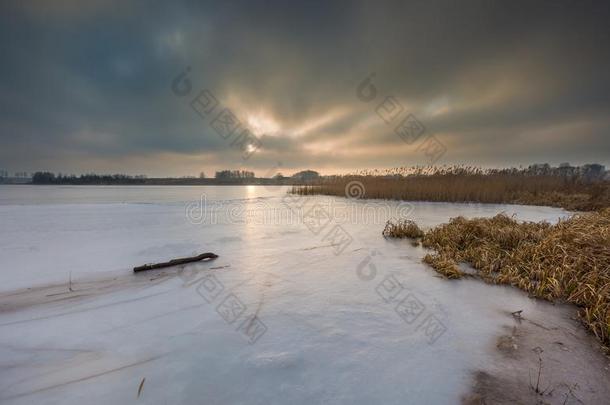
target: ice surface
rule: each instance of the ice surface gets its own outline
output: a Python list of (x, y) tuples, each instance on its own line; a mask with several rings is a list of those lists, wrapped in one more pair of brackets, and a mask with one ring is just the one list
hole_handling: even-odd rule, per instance
[[(403, 241), (385, 240), (380, 233), (389, 217), (405, 214), (427, 228), (457, 216), (491, 216), (503, 211), (524, 220), (555, 220), (567, 214), (563, 210), (528, 206), (360, 201), (321, 196), (287, 199), (283, 187), (0, 187), (0, 268), (6, 303), (16, 289), (55, 283), (59, 284), (44, 304), (4, 309), (0, 315), (0, 403), (126, 403), (136, 400), (138, 385), (146, 378), (140, 400), (146, 403), (267, 404), (343, 403), (348, 404), (457, 403), (470, 384), (471, 371), (491, 361), (490, 350), (507, 310), (523, 309), (531, 318), (560, 323), (564, 315), (514, 289), (486, 285), (471, 279), (448, 283), (420, 262), (425, 250)], [(135, 276), (131, 275), (132, 266), (207, 251), (221, 255), (216, 261)], [(115, 278), (126, 288), (105, 288), (102, 293), (86, 295), (96, 289), (96, 281)], [(66, 291), (71, 273), (73, 292)], [(205, 207), (199, 206), (205, 193)]]

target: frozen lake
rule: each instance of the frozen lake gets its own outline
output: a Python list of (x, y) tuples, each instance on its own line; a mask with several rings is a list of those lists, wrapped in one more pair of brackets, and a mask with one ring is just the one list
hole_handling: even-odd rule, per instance
[[(406, 242), (386, 240), (380, 235), (386, 220), (399, 215), (413, 219), (424, 228), (443, 223), (455, 216), (492, 216), (503, 211), (520, 219), (555, 221), (567, 213), (559, 209), (527, 206), (369, 201), (320, 196), (300, 197), (286, 195), (288, 188), (255, 186), (175, 187), (90, 187), (0, 186), (0, 259), (2, 306), (0, 317), (0, 403), (126, 403), (136, 400), (138, 388), (145, 377), (139, 400), (146, 403), (267, 404), (343, 403), (348, 404), (458, 403), (471, 384), (473, 369), (498, 367), (492, 353), (497, 335), (507, 323), (506, 311), (522, 310), (538, 322), (561, 323), (565, 314), (514, 289), (487, 285), (475, 280), (446, 281), (420, 261), (425, 251)], [(212, 262), (136, 275), (131, 274), (132, 266), (210, 251), (221, 256)]]

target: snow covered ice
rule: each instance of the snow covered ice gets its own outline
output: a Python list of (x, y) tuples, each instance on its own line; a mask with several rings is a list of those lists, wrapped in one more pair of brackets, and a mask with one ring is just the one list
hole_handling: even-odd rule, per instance
[[(457, 216), (491, 216), (503, 211), (522, 220), (555, 220), (568, 214), (560, 209), (524, 206), (436, 203), (351, 200), (319, 196), (302, 198), (301, 220), (283, 216), (287, 212), (286, 187), (1, 187), (0, 191), (0, 268), (2, 272), (0, 326), (0, 399), (1, 403), (92, 404), (125, 403), (136, 400), (141, 381), (145, 378), (139, 400), (151, 404), (198, 403), (214, 404), (409, 403), (455, 404), (469, 388), (473, 370), (493, 364), (492, 349), (507, 310), (523, 310), (531, 319), (562, 324), (565, 314), (547, 303), (527, 298), (523, 292), (470, 280), (447, 282), (420, 261), (426, 250), (403, 241), (386, 240), (380, 235), (386, 220), (397, 213), (406, 213), (425, 229)], [(210, 251), (221, 256), (214, 261), (132, 275), (132, 266)], [(200, 217), (192, 214), (204, 193), (206, 205)], [(302, 218), (314, 205), (321, 209), (322, 217)], [(340, 243), (328, 233), (340, 226)], [(265, 216), (275, 210), (282, 213), (278, 218)]]

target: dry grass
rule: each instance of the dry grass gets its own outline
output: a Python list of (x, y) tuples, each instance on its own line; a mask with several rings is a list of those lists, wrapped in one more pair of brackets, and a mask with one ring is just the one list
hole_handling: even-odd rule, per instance
[(420, 238), (424, 236), (424, 233), (413, 220), (399, 220), (395, 222), (389, 221), (388, 220), (382, 233), (384, 237), (405, 238), (403, 237), (412, 238)]
[(316, 184), (292, 187), (294, 193), (306, 195), (317, 194), (345, 196), (347, 184), (354, 180), (363, 184), (365, 192), (362, 197), (371, 198), (418, 201), (497, 203), (510, 203), (530, 205), (541, 205), (559, 207), (575, 211), (591, 211), (610, 206), (610, 183), (601, 181), (597, 182), (587, 182), (576, 179), (554, 175), (532, 174), (528, 172), (514, 169), (481, 171), (480, 169), (455, 167), (435, 169), (427, 172), (404, 173), (397, 172), (390, 175), (360, 175), (338, 176), (322, 179)]
[(449, 257), (443, 254), (428, 254), (423, 258), (423, 262), (430, 265), (438, 272), (450, 279), (456, 279), (460, 278), (464, 275), (462, 271), (460, 271), (455, 261)]
[(554, 225), (547, 223), (519, 222), (503, 214), (490, 218), (467, 219), (458, 217), (425, 233), (422, 239), (422, 245), (432, 249), (437, 253), (425, 256), (424, 261), (449, 278), (459, 278), (462, 274), (457, 267), (458, 263), (465, 262), (473, 266), (485, 281), (498, 284), (509, 284), (526, 291), (533, 296), (552, 301), (560, 300), (572, 303), (582, 308), (581, 316), (584, 323), (606, 347), (610, 347), (610, 207), (600, 211), (575, 215)]

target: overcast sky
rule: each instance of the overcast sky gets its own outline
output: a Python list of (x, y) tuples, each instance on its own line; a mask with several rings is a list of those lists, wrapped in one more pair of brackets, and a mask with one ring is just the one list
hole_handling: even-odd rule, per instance
[[(144, 174), (155, 176), (192, 175), (222, 169), (250, 169), (261, 175), (311, 168), (326, 174), (369, 168), (385, 168), (429, 163), (430, 156), (422, 145), (433, 138), (446, 149), (436, 164), (464, 163), (485, 166), (508, 166), (540, 162), (580, 164), (590, 162), (610, 163), (610, 2), (557, 0), (519, 1), (374, 1), (188, 2), (41, 0), (2, 2), (0, 22), (0, 168), (16, 171), (48, 170), (66, 173), (90, 172)], [(409, 144), (394, 132), (396, 124), (411, 113), (426, 128), (424, 134)], [(240, 120), (240, 127), (225, 140), (210, 123), (226, 107)], [(203, 119), (189, 104), (206, 88), (220, 104)], [(375, 110), (389, 97), (395, 97), (400, 115), (386, 123)], [(246, 127), (261, 143), (243, 152), (233, 141)], [(174, 93), (171, 82), (188, 67), (190, 85)], [(358, 87), (371, 73), (374, 99), (369, 87)]]

